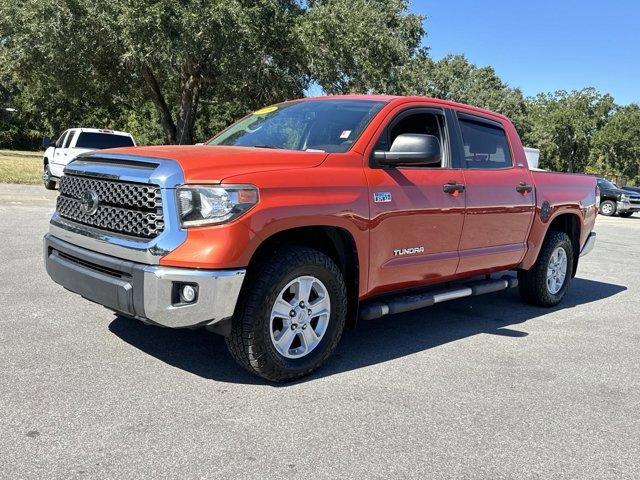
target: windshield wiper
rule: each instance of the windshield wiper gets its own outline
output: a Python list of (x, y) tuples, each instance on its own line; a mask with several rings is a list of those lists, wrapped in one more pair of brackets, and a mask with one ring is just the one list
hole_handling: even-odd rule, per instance
[(257, 144), (252, 146), (252, 147), (257, 148), (275, 149), (279, 149), (281, 148), (273, 145), (265, 144)]

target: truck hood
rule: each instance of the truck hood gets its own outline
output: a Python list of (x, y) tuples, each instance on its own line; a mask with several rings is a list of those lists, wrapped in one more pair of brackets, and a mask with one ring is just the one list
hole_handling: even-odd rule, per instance
[(179, 163), (184, 173), (185, 181), (189, 183), (218, 183), (231, 176), (277, 170), (284, 170), (315, 167), (321, 164), (328, 154), (323, 152), (311, 152), (243, 147), (217, 146), (201, 145), (203, 146), (157, 146), (120, 148), (104, 150), (109, 153), (131, 155), (173, 160)]

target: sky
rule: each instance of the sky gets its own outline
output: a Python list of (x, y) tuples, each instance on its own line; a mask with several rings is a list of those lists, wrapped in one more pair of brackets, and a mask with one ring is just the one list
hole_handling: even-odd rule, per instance
[(596, 1), (556, 0), (528, 1), (412, 0), (410, 9), (427, 17), (424, 24), (427, 34), (424, 42), (435, 60), (451, 53), (463, 53), (477, 66), (493, 66), (502, 79), (513, 87), (520, 87), (526, 96), (563, 89), (570, 90), (593, 86), (603, 93), (610, 93), (620, 105), (640, 101), (640, 1), (622, 0)]

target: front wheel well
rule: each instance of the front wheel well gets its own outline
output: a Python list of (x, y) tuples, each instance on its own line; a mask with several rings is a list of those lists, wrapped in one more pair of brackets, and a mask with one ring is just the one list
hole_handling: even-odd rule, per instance
[(247, 268), (249, 277), (255, 269), (257, 265), (271, 255), (278, 249), (287, 245), (305, 246), (319, 251), (331, 258), (342, 272), (346, 285), (348, 296), (347, 325), (353, 327), (357, 321), (358, 311), (359, 265), (358, 253), (355, 241), (350, 232), (343, 228), (330, 226), (307, 226), (293, 228), (276, 233), (262, 242), (254, 253)]
[(570, 238), (574, 252), (574, 257), (572, 277), (575, 277), (577, 269), (581, 246), (580, 243), (581, 233), (580, 220), (578, 216), (572, 213), (563, 213), (565, 214), (558, 215), (551, 223), (547, 231), (547, 235), (552, 231), (557, 231), (566, 233)]

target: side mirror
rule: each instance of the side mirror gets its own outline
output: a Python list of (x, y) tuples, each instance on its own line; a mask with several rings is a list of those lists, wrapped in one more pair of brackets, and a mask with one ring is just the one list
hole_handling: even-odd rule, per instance
[(441, 152), (440, 141), (435, 135), (419, 134), (400, 134), (395, 139), (389, 151), (374, 151), (374, 158), (384, 165), (430, 165), (440, 163), (442, 157)]
[(45, 150), (50, 146), (52, 146), (52, 142), (49, 136), (44, 136), (42, 142), (42, 146)]

